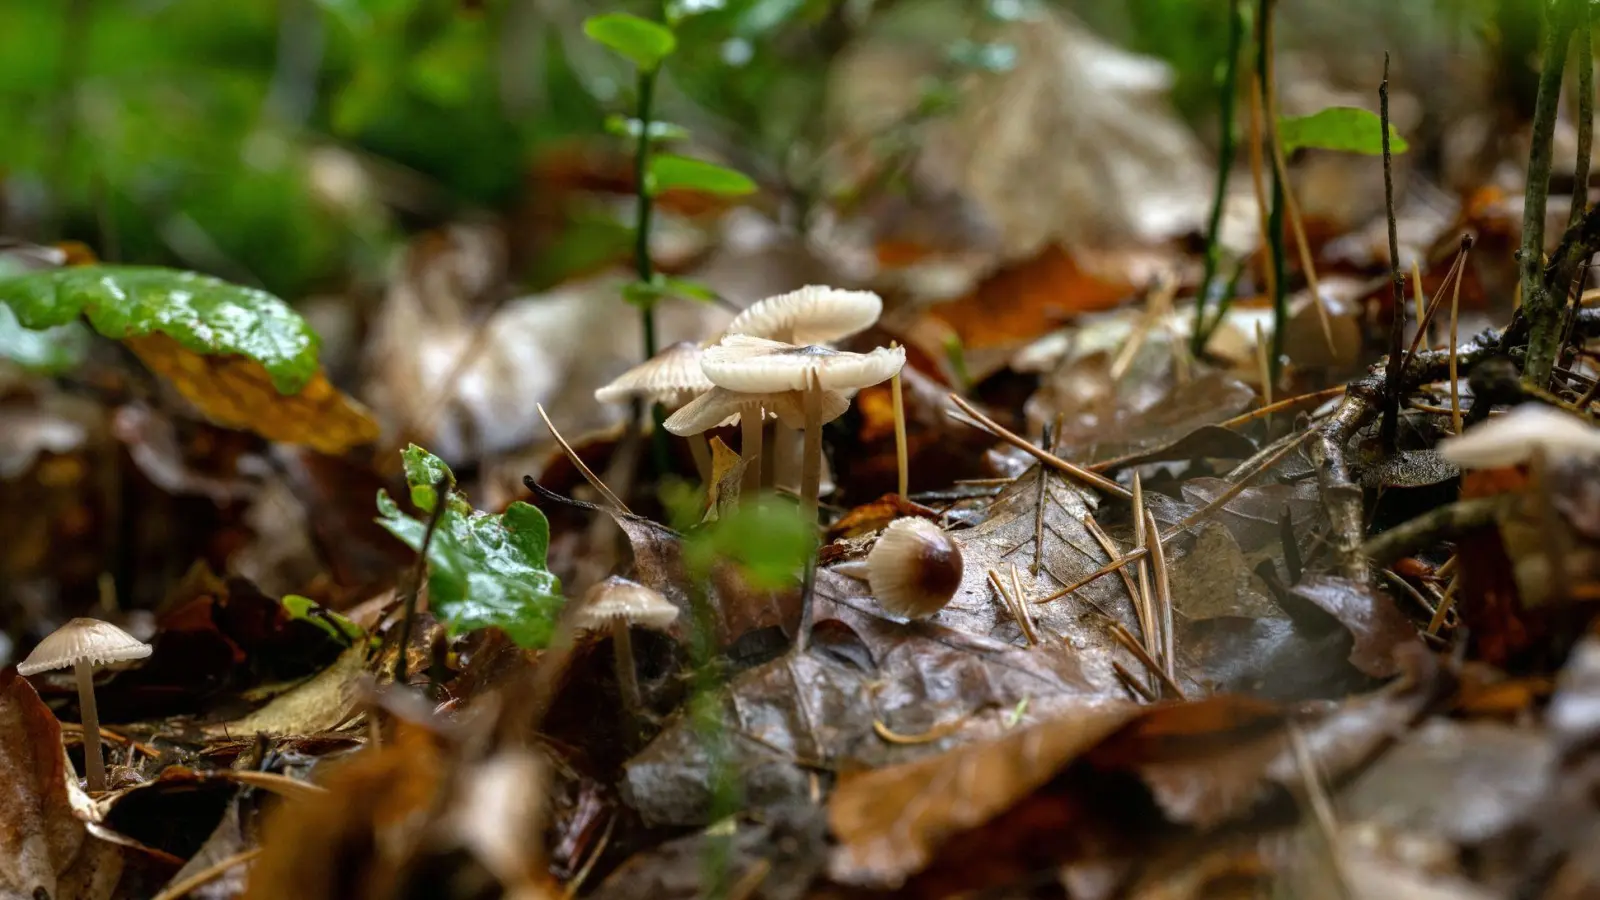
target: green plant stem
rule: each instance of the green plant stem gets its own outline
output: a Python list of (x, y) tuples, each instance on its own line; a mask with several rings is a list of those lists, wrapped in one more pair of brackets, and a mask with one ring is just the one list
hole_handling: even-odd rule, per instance
[(1405, 282), (1400, 269), (1393, 187), (1388, 88), (1389, 56), (1385, 53), (1383, 78), (1379, 86), (1380, 105), (1380, 124), (1392, 290), (1392, 305), (1389, 352), (1384, 381), (1385, 387), (1380, 427), (1380, 440), (1384, 452), (1391, 453), (1396, 449), (1399, 408), (1403, 386), (1400, 378), (1405, 362), (1403, 351), (1406, 315)]
[(1549, 10), (1531, 138), (1524, 206), (1522, 243), (1517, 253), (1523, 312), (1529, 323), (1529, 345), (1522, 379), (1526, 385), (1543, 389), (1548, 386), (1561, 341), (1564, 310), (1568, 285), (1547, 283), (1543, 261), (1545, 219), (1553, 148), (1553, 134), (1557, 116), (1560, 88), (1574, 15), (1573, 0), (1559, 0)]
[(1575, 64), (1577, 71), (1578, 141), (1571, 211), (1569, 217), (1569, 227), (1577, 224), (1586, 210), (1587, 206), (1594, 123), (1594, 68), (1592, 34), (1592, 11), (1586, 1), (1579, 4), (1578, 17), (1574, 38), (1576, 55)]
[(452, 487), (452, 479), (447, 476), (441, 478), (434, 486), (434, 506), (428, 521), (413, 569), (411, 590), (405, 596), (394, 675), (394, 683), (404, 686), (408, 675), (408, 649), (412, 633), (416, 606), (427, 577), (429, 549), (433, 538), (449, 500), (449, 493)]
[[(1271, 170), (1272, 185), (1267, 238), (1273, 275), (1273, 295), (1270, 299), (1273, 307), (1273, 327), (1268, 364), (1268, 379), (1274, 387), (1280, 379), (1287, 321), (1286, 256), (1284, 244), (1284, 189), (1281, 173), (1272, 165)], [(1276, 128), (1273, 97), (1275, 91), (1272, 58), (1274, 0), (1260, 0), (1257, 25), (1257, 69), (1263, 124), (1262, 137), (1268, 147), (1274, 145)]]
[[(655, 279), (650, 247), (653, 214), (653, 193), (648, 182), (648, 176), (652, 144), (650, 134), (658, 69), (651, 68), (638, 71), (636, 112), (640, 127), (635, 154), (635, 169), (637, 204), (637, 216), (635, 230), (635, 260), (636, 276), (642, 284), (651, 284)], [(670, 469), (670, 453), (664, 428), (665, 410), (658, 404), (652, 404), (650, 412), (652, 422), (651, 439), (651, 457), (654, 469), (658, 476), (666, 474)], [(651, 299), (640, 308), (643, 337), (643, 360), (649, 360), (657, 354), (658, 344), (654, 306), (655, 300)], [(643, 418), (644, 410), (636, 407), (633, 419), (637, 422)]]
[(1202, 356), (1210, 334), (1204, 327), (1206, 308), (1221, 260), (1220, 232), (1230, 174), (1236, 154), (1237, 124), (1234, 120), (1237, 94), (1238, 63), (1246, 15), (1241, 0), (1231, 0), (1229, 8), (1228, 48), (1219, 84), (1219, 106), (1220, 138), (1217, 176), (1213, 203), (1208, 223), (1204, 270), (1195, 303), (1195, 315), (1190, 351), (1197, 358)]

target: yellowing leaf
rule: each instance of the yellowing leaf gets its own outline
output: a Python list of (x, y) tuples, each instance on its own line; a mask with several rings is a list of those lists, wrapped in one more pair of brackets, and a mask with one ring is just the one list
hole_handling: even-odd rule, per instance
[(225, 427), (249, 430), (274, 441), (307, 445), (320, 452), (336, 455), (377, 439), (379, 427), (362, 406), (332, 386), (319, 369), (297, 394), (280, 395), (263, 366), (243, 356), (203, 356), (192, 352), (162, 334), (126, 338), (124, 343), (153, 371), (167, 379), (177, 391), (214, 422)]

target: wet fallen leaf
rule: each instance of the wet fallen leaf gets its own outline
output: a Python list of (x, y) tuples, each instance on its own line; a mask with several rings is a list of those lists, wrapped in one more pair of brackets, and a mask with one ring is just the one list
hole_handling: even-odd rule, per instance
[(1373, 677), (1389, 677), (1400, 671), (1394, 655), (1399, 647), (1417, 644), (1416, 628), (1399, 610), (1391, 598), (1373, 589), (1336, 576), (1309, 576), (1290, 589), (1294, 596), (1314, 605), (1335, 618), (1354, 638), (1349, 660), (1357, 669)]
[(740, 820), (668, 842), (634, 856), (612, 873), (590, 896), (599, 900), (632, 900), (643, 896), (663, 900), (691, 900), (711, 896), (735, 896), (763, 900), (799, 900), (810, 895), (808, 889), (825, 864), (825, 819), (818, 808), (804, 803), (767, 810), (758, 822)]
[(366, 646), (356, 645), (347, 650), (330, 666), (308, 680), (274, 698), (264, 706), (239, 719), (207, 726), (207, 732), (214, 735), (261, 734), (276, 736), (302, 735), (330, 731), (347, 721), (359, 697), (358, 686), (366, 671)]
[(13, 669), (0, 670), (0, 783), (5, 785), (6, 800), (0, 804), (0, 896), (10, 900), (34, 900), (43, 896), (57, 900), (106, 900), (113, 895), (124, 865), (119, 849), (89, 835), (69, 801), (68, 779), (77, 780), (67, 764), (57, 720), (40, 700), (30, 683)]

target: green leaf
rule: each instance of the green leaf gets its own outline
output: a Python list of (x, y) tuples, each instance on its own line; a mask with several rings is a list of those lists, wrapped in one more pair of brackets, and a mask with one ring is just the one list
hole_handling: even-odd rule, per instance
[(657, 276), (658, 280), (653, 282), (635, 281), (623, 286), (622, 291), (623, 300), (636, 308), (650, 309), (665, 295), (665, 291)]
[(686, 539), (683, 550), (685, 560), (691, 572), (708, 574), (714, 561), (722, 560), (736, 563), (753, 586), (774, 589), (792, 584), (816, 546), (816, 528), (805, 521), (793, 504), (768, 501), (743, 505), (705, 528), (693, 533)]
[(452, 470), (439, 458), (414, 444), (410, 444), (402, 452), (403, 467), (410, 490), (411, 502), (424, 512), (431, 513), (435, 505), (435, 488), (441, 480), (446, 481), (451, 489), (456, 483)]
[(655, 68), (676, 49), (676, 38), (672, 31), (660, 24), (640, 17), (624, 13), (613, 13), (589, 17), (584, 23), (583, 30), (588, 37), (628, 59), (641, 69), (649, 70)]
[(39, 330), (66, 325), (85, 315), (98, 333), (119, 340), (161, 333), (190, 351), (204, 355), (239, 355), (261, 364), (279, 394), (297, 394), (318, 372), (318, 337), (304, 319), (280, 299), (262, 290), (234, 285), (208, 276), (158, 267), (114, 266), (87, 266), (36, 271), (0, 280), (0, 303), (9, 304), (23, 327)]
[(661, 286), (666, 293), (683, 298), (707, 303), (716, 302), (719, 298), (718, 294), (708, 286), (695, 281), (670, 277), (662, 277)]
[(363, 629), (347, 618), (338, 613), (324, 608), (309, 598), (294, 594), (282, 596), (280, 603), (291, 619), (303, 620), (323, 630), (342, 643), (349, 644), (363, 639), (366, 635)]
[[(1369, 155), (1382, 155), (1382, 123), (1379, 116), (1367, 110), (1353, 107), (1331, 107), (1308, 116), (1298, 117), (1280, 117), (1278, 121), (1278, 134), (1284, 153), (1288, 155), (1301, 148), (1311, 148), (1351, 152)], [(1389, 131), (1392, 153), (1404, 153), (1409, 147), (1391, 125)]]
[[(604, 126), (608, 133), (621, 137), (638, 138), (642, 130), (640, 119), (633, 117), (629, 117), (613, 114), (606, 118)], [(654, 120), (650, 123), (649, 132), (650, 138), (653, 142), (682, 141), (689, 137), (689, 131), (682, 126), (671, 122)]]
[(739, 195), (753, 193), (758, 188), (750, 178), (735, 170), (700, 160), (669, 154), (662, 154), (651, 157), (648, 182), (653, 195), (677, 187), (724, 195)]
[(35, 330), (24, 327), (8, 305), (0, 303), (0, 361), (11, 361), (26, 371), (48, 375), (58, 374), (75, 368), (87, 357), (91, 334), (80, 323), (74, 322), (42, 330)]
[[(549, 541), (548, 521), (537, 508), (517, 500), (501, 514), (493, 515), (474, 510), (458, 492), (452, 492), (429, 544), (429, 609), (455, 633), (498, 626), (521, 647), (547, 646), (563, 602), (559, 580), (545, 567)], [(415, 550), (421, 550), (427, 524), (404, 513), (386, 492), (377, 495), (378, 523)], [(431, 487), (439, 477), (449, 476), (449, 468), (439, 459), (412, 444), (403, 454), (410, 488)]]

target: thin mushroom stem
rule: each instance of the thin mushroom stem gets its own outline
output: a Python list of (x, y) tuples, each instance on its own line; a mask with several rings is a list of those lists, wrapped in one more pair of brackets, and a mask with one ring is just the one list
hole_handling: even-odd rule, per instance
[(711, 454), (708, 441), (704, 432), (687, 436), (687, 440), (698, 476), (703, 484), (710, 485), (713, 473)]
[(615, 672), (624, 709), (630, 722), (638, 722), (643, 706), (642, 698), (639, 686), (629, 624), (625, 619), (618, 617), (611, 622), (615, 668)]
[(106, 781), (98, 716), (93, 683), (93, 665), (87, 661), (80, 660), (74, 666), (79, 698), (87, 783), (89, 792), (100, 792), (106, 790)]
[(804, 397), (805, 423), (801, 478), (801, 498), (800, 511), (804, 521), (815, 525), (818, 516), (821, 466), (821, 390), (819, 377), (812, 372)]
[(762, 449), (763, 414), (758, 404), (745, 407), (741, 412), (741, 438), (740, 453), (746, 465), (741, 482), (741, 502), (751, 502), (759, 492), (761, 484), (761, 467), (759, 461)]
[[(909, 481), (908, 448), (901, 373), (897, 371), (891, 378), (891, 392), (895, 431), (898, 475), (898, 494), (903, 501), (907, 498)], [(892, 341), (891, 348), (899, 346)]]

